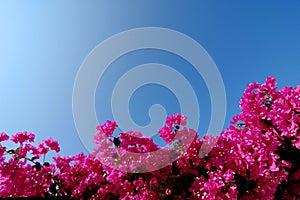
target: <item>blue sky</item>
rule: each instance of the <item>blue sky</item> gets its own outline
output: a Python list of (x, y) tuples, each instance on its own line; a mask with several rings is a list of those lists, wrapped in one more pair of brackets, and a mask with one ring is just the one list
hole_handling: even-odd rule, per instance
[[(220, 72), (224, 82), (227, 98), (227, 110), (224, 128), (228, 126), (230, 119), (239, 112), (239, 100), (247, 84), (254, 81), (263, 82), (266, 76), (277, 76), (278, 87), (299, 85), (300, 61), (300, 1), (296, 0), (285, 1), (273, 0), (264, 1), (252, 0), (240, 1), (234, 0), (226, 1), (190, 1), (186, 4), (182, 1), (85, 1), (56, 1), (39, 2), (29, 1), (0, 1), (0, 131), (5, 131), (10, 135), (16, 132), (26, 130), (35, 133), (38, 141), (48, 137), (52, 137), (60, 141), (62, 155), (75, 154), (82, 151), (88, 153), (79, 137), (74, 123), (72, 111), (72, 99), (73, 85), (79, 68), (88, 54), (101, 42), (113, 35), (133, 28), (146, 27), (162, 27), (178, 31), (187, 35), (195, 40), (204, 47), (216, 64)], [(188, 66), (186, 62), (177, 56), (163, 51), (145, 49), (124, 55), (114, 62), (99, 82), (96, 95), (96, 110), (99, 121), (103, 122), (107, 119), (113, 119), (110, 108), (110, 101), (111, 89), (122, 73), (134, 66), (145, 63), (152, 62), (162, 63), (177, 69), (191, 81), (191, 85), (198, 88), (197, 97), (201, 100), (199, 104), (201, 115), (200, 127), (198, 131), (203, 134), (207, 129), (210, 118), (210, 99), (205, 83), (201, 76), (195, 74), (192, 68), (187, 70), (180, 66)], [(168, 89), (155, 85), (146, 85), (135, 92), (130, 101), (131, 116), (139, 125), (145, 125), (150, 121), (147, 113), (149, 108), (152, 104), (159, 103), (164, 106), (169, 114), (179, 111), (178, 102), (175, 97)]]

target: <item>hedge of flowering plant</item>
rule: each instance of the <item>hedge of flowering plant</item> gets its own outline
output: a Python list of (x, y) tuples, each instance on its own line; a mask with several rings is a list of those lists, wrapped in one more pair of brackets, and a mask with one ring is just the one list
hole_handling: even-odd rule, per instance
[[(4, 133), (0, 133), (0, 142), (9, 140), (19, 145), (14, 149), (8, 149), (4, 146), (0, 146), (0, 197), (4, 198), (13, 197), (36, 197), (61, 196), (70, 199), (121, 199), (125, 200), (168, 199), (300, 199), (300, 87), (293, 88), (289, 86), (277, 91), (275, 78), (269, 76), (263, 84), (253, 83), (249, 85), (240, 101), (241, 113), (233, 118), (230, 125), (218, 138), (206, 135), (201, 139), (195, 131), (186, 127), (186, 117), (179, 114), (172, 115), (166, 119), (166, 125), (159, 130), (160, 135), (170, 146), (160, 147), (149, 137), (143, 137), (141, 133), (132, 131), (113, 136), (117, 124), (112, 121), (108, 121), (104, 124), (98, 126), (94, 141), (97, 145), (93, 153), (86, 155), (80, 153), (74, 156), (55, 156), (52, 163), (40, 161), (49, 150), (60, 152), (59, 143), (51, 138), (40, 142), (37, 146), (33, 146), (35, 135), (28, 132), (20, 132), (10, 137)], [(206, 151), (210, 144), (215, 147)]]

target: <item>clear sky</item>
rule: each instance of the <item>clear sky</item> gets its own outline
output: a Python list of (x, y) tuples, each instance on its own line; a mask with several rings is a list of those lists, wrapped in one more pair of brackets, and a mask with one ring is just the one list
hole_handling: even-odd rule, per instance
[[(37, 134), (37, 141), (50, 136), (60, 141), (62, 155), (75, 154), (82, 151), (88, 153), (77, 132), (73, 118), (72, 107), (72, 93), (77, 72), (87, 55), (99, 44), (113, 35), (130, 29), (142, 27), (162, 27), (178, 31), (192, 38), (203, 46), (218, 67), (224, 83), (227, 99), (227, 109), (224, 129), (228, 126), (230, 119), (239, 112), (239, 100), (247, 84), (254, 81), (263, 82), (267, 76), (276, 76), (279, 87), (300, 85), (300, 0), (272, 0), (261, 1), (257, 0), (199, 1), (140, 1), (136, 0), (126, 1), (73, 1), (69, 0), (35, 1), (0, 1), (0, 6), (0, 130), (12, 134), (19, 131), (29, 131)], [(211, 114), (209, 93), (204, 81), (186, 61), (171, 53), (152, 49), (143, 49), (126, 54), (112, 63), (99, 82), (95, 98), (95, 104), (98, 120), (102, 123), (107, 119), (113, 120), (110, 106), (112, 89), (122, 74), (135, 66), (147, 63), (161, 63), (176, 69), (188, 79), (194, 88), (198, 88), (196, 93), (199, 103), (201, 118), (199, 130), (200, 135), (207, 130)], [(131, 96), (130, 107), (132, 119), (141, 126), (149, 124), (148, 110), (150, 106), (158, 103), (164, 106), (168, 115), (180, 111), (178, 100), (167, 88), (154, 84), (141, 87)]]

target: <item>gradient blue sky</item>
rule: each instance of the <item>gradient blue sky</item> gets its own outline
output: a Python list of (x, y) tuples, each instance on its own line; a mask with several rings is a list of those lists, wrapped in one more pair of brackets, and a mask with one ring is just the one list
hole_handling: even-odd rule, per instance
[[(100, 42), (115, 34), (129, 29), (149, 26), (169, 28), (183, 33), (191, 37), (204, 47), (216, 64), (223, 78), (227, 96), (227, 113), (224, 128), (228, 126), (230, 119), (239, 112), (239, 100), (247, 84), (254, 81), (263, 82), (266, 76), (276, 76), (279, 88), (286, 86), (295, 86), (300, 84), (300, 1), (296, 0), (283, 1), (279, 0), (260, 1), (256, 0), (202, 1), (160, 1), (156, 0), (148, 1), (72, 1), (68, 0), (62, 1), (57, 0), (47, 1), (6, 1), (2, 0), (0, 6), (0, 131), (5, 131), (10, 135), (16, 132), (26, 130), (35, 133), (38, 141), (48, 137), (52, 137), (60, 141), (62, 155), (75, 154), (82, 151), (87, 153), (77, 134), (72, 113), (72, 96), (73, 86), (77, 71), (85, 58)], [(118, 66), (126, 66), (127, 70), (136, 65), (149, 62), (156, 62), (166, 64), (180, 70), (180, 66), (186, 65), (183, 60), (169, 53), (155, 50), (141, 50), (126, 55), (114, 62), (99, 83), (96, 98), (96, 107), (99, 120), (103, 122), (107, 119), (112, 119), (109, 96), (112, 86), (122, 72)], [(147, 114), (149, 106), (155, 103), (160, 103), (165, 106), (169, 114), (179, 111), (177, 99), (165, 88), (154, 86), (146, 86), (139, 89), (132, 98), (130, 106), (133, 118), (140, 125), (147, 124), (148, 120)], [(185, 70), (181, 72), (188, 77), (193, 86), (201, 88), (197, 95), (200, 100), (201, 121), (199, 131), (202, 134), (207, 128), (210, 117), (210, 100), (205, 84), (200, 76), (193, 76), (193, 72)], [(162, 98), (155, 94), (162, 91), (166, 95)]]

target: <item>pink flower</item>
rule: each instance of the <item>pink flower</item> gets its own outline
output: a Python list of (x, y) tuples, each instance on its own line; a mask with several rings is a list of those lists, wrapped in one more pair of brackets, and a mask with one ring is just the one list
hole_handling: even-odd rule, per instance
[(106, 180), (113, 184), (118, 184), (119, 178), (118, 174), (119, 175), (116, 171), (111, 171), (111, 173), (107, 176)]
[(34, 142), (35, 136), (35, 135), (29, 132), (25, 132), (27, 131), (23, 132), (19, 132), (13, 135), (12, 134), (11, 141), (15, 142), (13, 143), (18, 143), (23, 144), (23, 143), (28, 141), (30, 142)]
[(48, 139), (43, 142), (50, 148), (50, 149), (55, 151), (58, 152), (60, 151), (59, 145), (57, 141), (52, 139), (53, 138), (48, 138)]
[[(20, 143), (19, 147), (7, 151), (6, 147), (0, 145), (0, 198), (44, 196), (44, 195), (59, 196), (77, 199), (111, 199), (134, 200), (158, 200), (163, 198), (186, 199), (286, 199), (298, 199), (300, 194), (299, 183), (300, 172), (297, 157), (299, 153), (300, 125), (300, 87), (295, 88), (287, 87), (280, 90), (276, 90), (276, 82), (274, 77), (268, 77), (263, 84), (254, 83), (249, 85), (245, 91), (240, 103), (241, 113), (234, 117), (229, 127), (221, 133), (219, 137), (204, 135), (204, 142), (195, 131), (186, 128), (186, 117), (180, 114), (175, 114), (168, 117), (165, 126), (159, 129), (160, 136), (173, 147), (159, 147), (152, 138), (143, 136), (141, 132), (133, 131), (122, 133), (113, 140), (111, 136), (117, 126), (115, 122), (110, 121), (98, 126), (94, 141), (97, 145), (93, 154), (85, 155), (81, 153), (74, 156), (55, 156), (52, 164), (40, 162), (40, 156), (46, 154), (50, 149), (59, 152), (59, 143), (51, 138), (39, 143), (37, 147), (23, 142), (33, 142), (35, 135), (25, 132), (16, 133), (11, 139), (14, 143)], [(127, 151), (137, 153), (149, 153), (146, 160), (139, 154), (127, 154)], [(5, 133), (0, 133), (0, 142), (10, 139)], [(170, 164), (166, 166), (161, 166), (159, 170), (152, 171), (153, 166), (159, 166), (166, 162)], [(137, 171), (149, 171), (145, 173), (126, 173), (133, 169)], [(112, 168), (115, 166), (121, 167), (122, 171)], [(152, 152), (159, 150), (155, 156), (148, 152)], [(183, 148), (184, 144), (190, 144), (187, 149)], [(5, 160), (4, 154), (12, 156)]]
[(0, 142), (5, 141), (9, 139), (9, 137), (6, 133), (2, 132), (0, 134)]
[(101, 125), (101, 124), (97, 126), (97, 130), (102, 132), (107, 137), (113, 134), (113, 133), (117, 126), (116, 122), (114, 121), (107, 120), (105, 124)]
[(155, 186), (158, 186), (158, 181), (156, 177), (152, 177), (150, 180), (150, 185), (153, 186), (151, 185)]
[(232, 181), (234, 177), (234, 173), (232, 169), (228, 169), (223, 175), (223, 177), (226, 183), (227, 183)]
[(44, 143), (39, 143), (38, 146), (37, 151), (39, 154), (40, 155), (44, 155), (48, 153), (49, 149), (44, 146)]
[(134, 180), (133, 183), (134, 186), (136, 186), (136, 190), (138, 190), (144, 186), (144, 183), (142, 178), (137, 179), (139, 180)]

